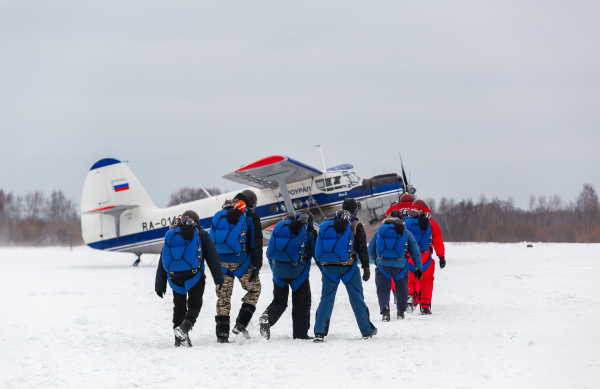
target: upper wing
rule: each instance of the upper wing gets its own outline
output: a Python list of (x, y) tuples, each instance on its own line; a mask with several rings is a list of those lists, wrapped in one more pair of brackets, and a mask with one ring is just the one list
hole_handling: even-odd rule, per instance
[(283, 155), (274, 155), (256, 161), (242, 167), (233, 172), (223, 176), (223, 178), (260, 189), (274, 189), (280, 186), (280, 183), (290, 184), (319, 176), (324, 173), (320, 170)]

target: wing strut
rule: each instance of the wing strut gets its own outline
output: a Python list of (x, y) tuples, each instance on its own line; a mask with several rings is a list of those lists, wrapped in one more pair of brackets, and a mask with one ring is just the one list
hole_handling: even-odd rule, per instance
[(294, 172), (284, 172), (280, 173), (270, 176), (270, 178), (278, 183), (280, 191), (283, 197), (286, 210), (286, 212), (293, 212), (294, 210), (292, 201), (289, 192), (287, 188), (286, 179), (289, 176)]

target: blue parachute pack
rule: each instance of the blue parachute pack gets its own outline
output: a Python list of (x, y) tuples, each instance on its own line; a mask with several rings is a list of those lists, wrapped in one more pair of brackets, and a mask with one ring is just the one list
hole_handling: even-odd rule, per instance
[[(431, 250), (432, 240), (432, 229), (428, 218), (424, 217), (417, 218), (409, 217), (405, 218), (406, 229), (412, 233), (418, 245), (421, 252), (425, 252), (429, 250), (430, 254), (428, 260), (423, 264), (422, 271), (424, 272), (429, 266), (431, 262), (433, 250)], [(414, 266), (409, 264), (411, 272), (414, 272)]]
[[(357, 218), (352, 217), (350, 213), (344, 210), (341, 210), (328, 215), (321, 225), (316, 243), (315, 256), (316, 260), (322, 263), (338, 263), (345, 266), (354, 252), (354, 236), (358, 222)], [(322, 267), (323, 273), (333, 281), (339, 283), (340, 279), (345, 284), (350, 281), (357, 266), (357, 259), (352, 263), (352, 267), (346, 275), (339, 277), (326, 269), (326, 265)]]
[[(392, 277), (389, 273), (382, 268), (377, 259), (391, 259), (402, 260), (406, 255), (408, 251), (408, 242), (406, 229), (402, 221), (394, 222), (393, 219), (389, 219), (390, 222), (385, 222), (379, 227), (376, 242), (377, 247), (376, 254), (376, 264), (379, 270), (386, 278), (391, 279)], [(409, 271), (409, 266), (406, 266), (400, 273), (393, 277), (394, 281), (398, 281)]]
[[(215, 247), (219, 255), (226, 254), (233, 254), (237, 257), (246, 251), (246, 241), (248, 229), (247, 214), (245, 210), (243, 212), (238, 209), (233, 209), (233, 201), (226, 201), (223, 209), (219, 211), (214, 215), (209, 234), (215, 245)], [(247, 271), (251, 264), (251, 257), (249, 254), (248, 257), (236, 271), (232, 272), (228, 269), (222, 266), (223, 274), (231, 276), (234, 275), (239, 278)]]
[(277, 223), (270, 238), (267, 250), (267, 258), (273, 261), (291, 263), (293, 264), (306, 258), (306, 254), (307, 224), (296, 219), (295, 212), (286, 216), (286, 218)]
[[(290, 284), (292, 291), (297, 290), (309, 275), (311, 262), (310, 258), (306, 252), (306, 243), (308, 235), (308, 223), (298, 220), (299, 213), (291, 213), (286, 216), (286, 218), (277, 223), (269, 240), (267, 251), (267, 256), (271, 261), (289, 263), (295, 266), (301, 261), (306, 261), (307, 265), (303, 273)], [(287, 283), (273, 275), (273, 279), (276, 284), (283, 288)]]
[[(202, 248), (197, 227), (189, 225), (183, 226), (170, 227), (165, 236), (165, 240), (162, 251), (162, 260), (163, 266), (167, 273), (169, 284), (174, 291), (180, 294), (184, 294), (196, 284), (202, 275), (205, 267), (202, 255)], [(188, 274), (195, 274), (195, 276), (184, 283), (184, 287), (176, 285), (172, 282), (172, 277)]]

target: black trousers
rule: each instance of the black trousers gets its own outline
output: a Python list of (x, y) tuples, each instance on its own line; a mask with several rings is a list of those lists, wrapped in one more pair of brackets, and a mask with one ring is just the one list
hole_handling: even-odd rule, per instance
[[(293, 339), (307, 339), (310, 325), (311, 292), (309, 278), (307, 278), (296, 291), (292, 292), (292, 305)], [(270, 325), (273, 326), (280, 318), (287, 307), (289, 292), (290, 288), (288, 284), (283, 288), (274, 283), (273, 300), (266, 311), (268, 315)], [(281, 279), (285, 282), (290, 282), (295, 281), (292, 279)]]
[[(202, 307), (203, 300), (202, 300), (205, 287), (205, 280), (206, 276), (202, 275), (197, 283), (185, 294), (180, 294), (174, 291), (173, 292), (173, 301), (174, 305), (173, 312), (173, 328), (178, 327), (186, 318), (194, 325)], [(182, 286), (185, 281), (190, 278), (185, 276), (173, 278), (173, 282), (178, 286)]]
[[(380, 312), (386, 311), (390, 311), (390, 302), (391, 280), (386, 277), (376, 267), (375, 274), (375, 280), (378, 299), (380, 307)], [(407, 307), (408, 287), (408, 283), (409, 273), (407, 272), (400, 280), (395, 282), (395, 288), (397, 311), (400, 312), (405, 312)], [(393, 276), (398, 274), (404, 269), (386, 266), (382, 266), (387, 273)]]

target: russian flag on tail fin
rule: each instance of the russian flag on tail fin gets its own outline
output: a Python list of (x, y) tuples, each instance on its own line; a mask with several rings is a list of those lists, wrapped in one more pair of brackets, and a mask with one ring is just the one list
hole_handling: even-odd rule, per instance
[(126, 191), (124, 190), (129, 190), (129, 187), (128, 180), (124, 179), (120, 179), (118, 180), (112, 181), (113, 187), (115, 192)]

